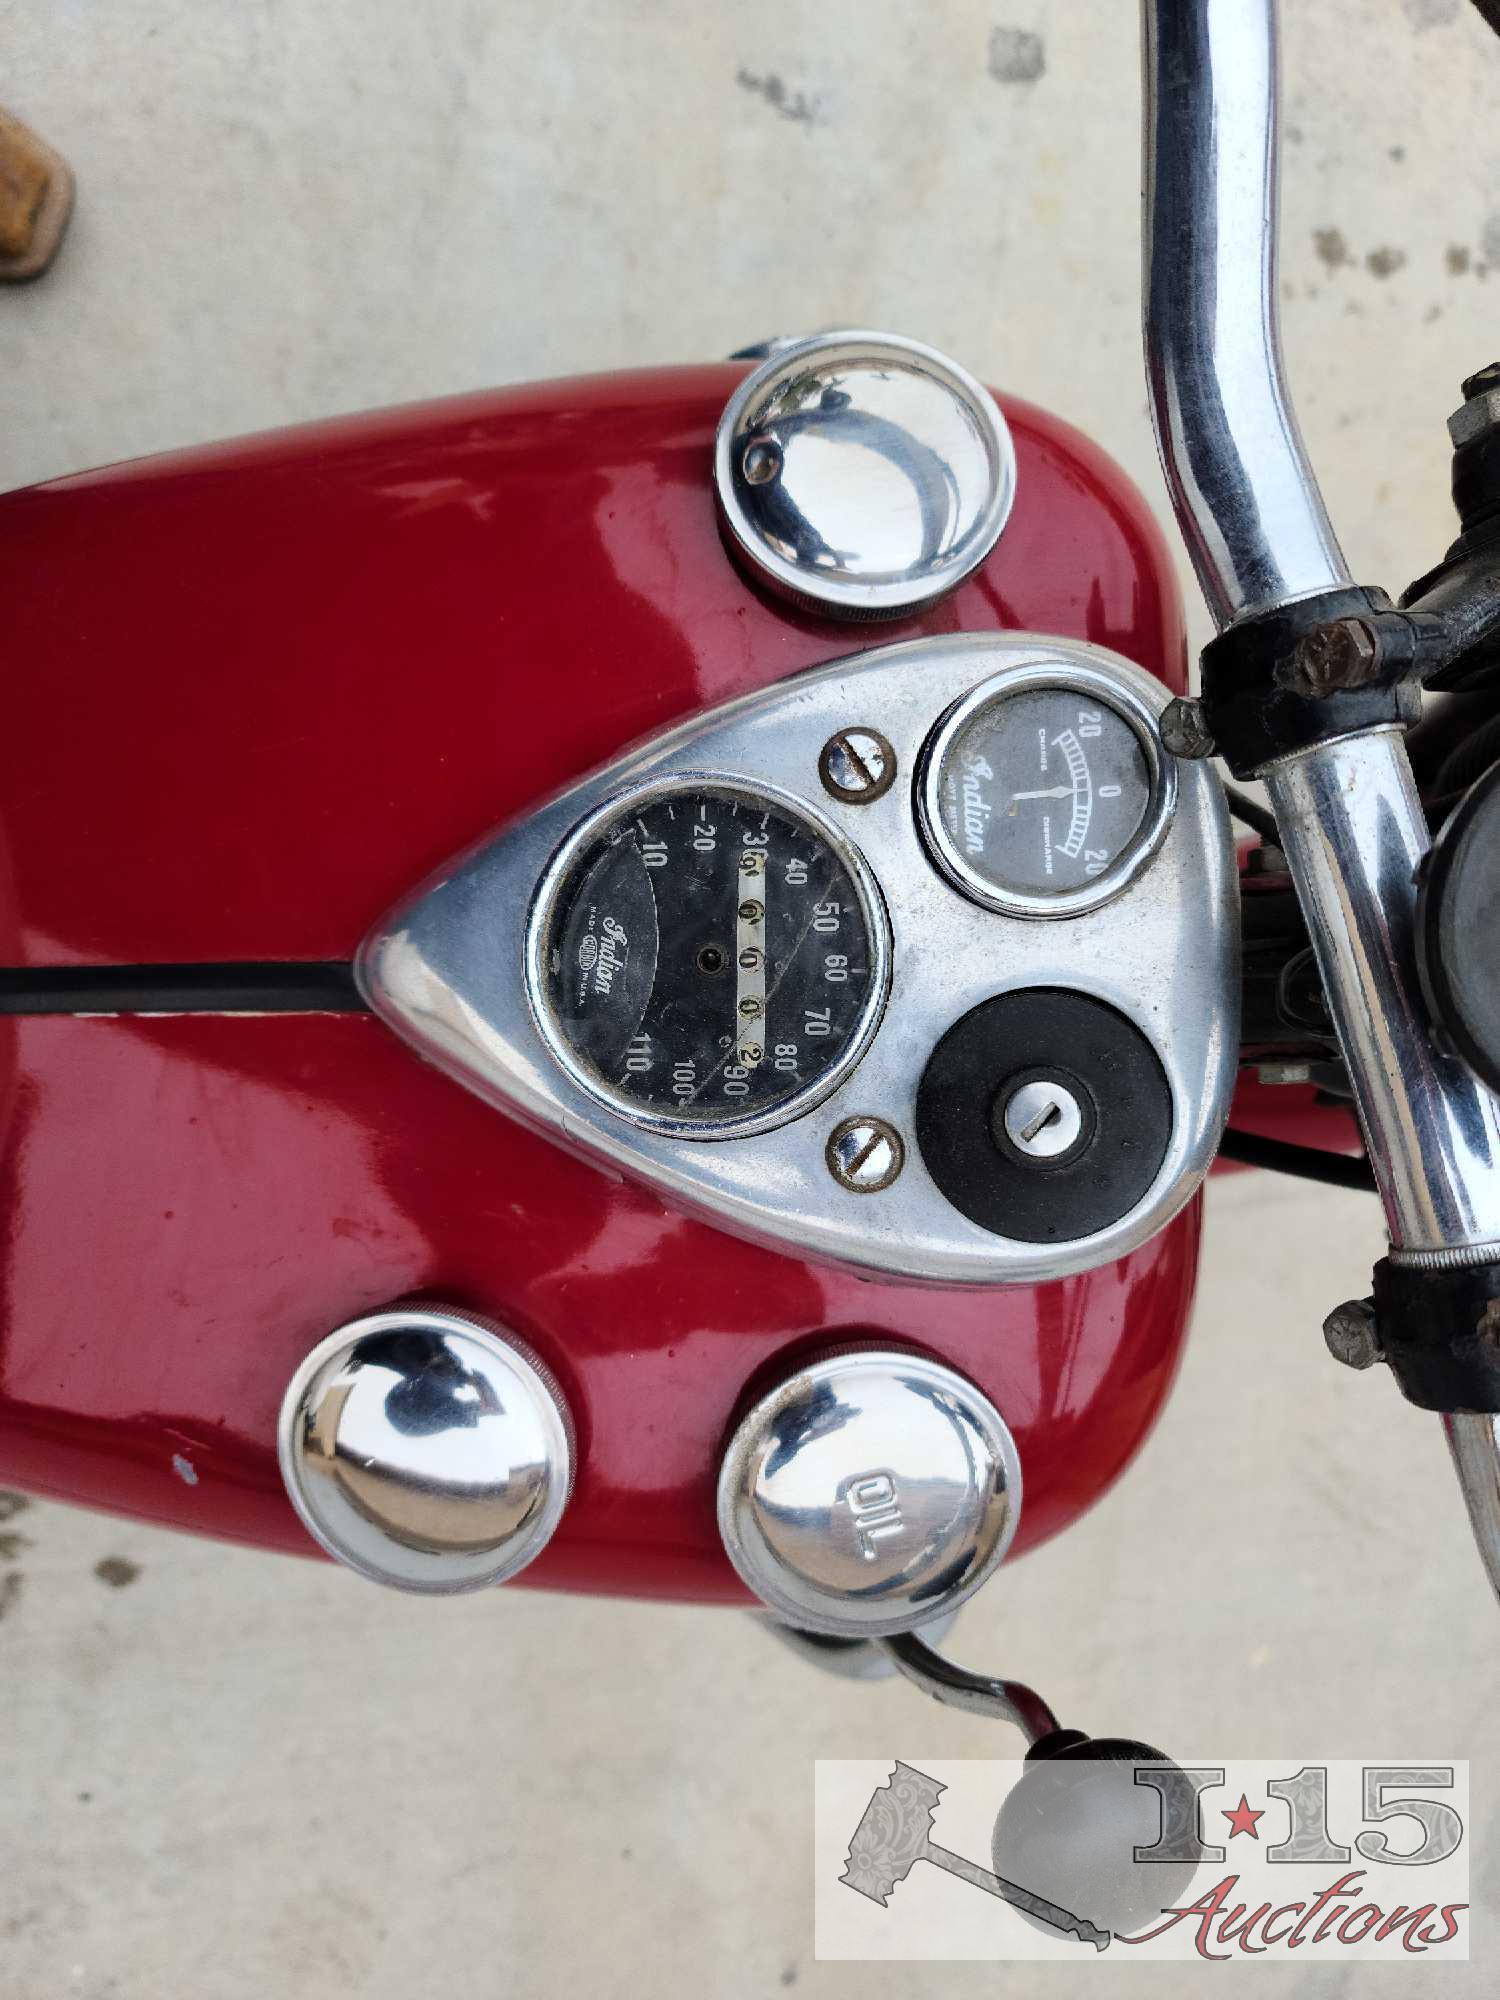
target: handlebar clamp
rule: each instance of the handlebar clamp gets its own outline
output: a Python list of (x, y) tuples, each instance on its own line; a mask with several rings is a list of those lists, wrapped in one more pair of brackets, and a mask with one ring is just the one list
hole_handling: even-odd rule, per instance
[(1375, 1325), (1380, 1347), (1404, 1396), (1416, 1406), (1436, 1412), (1500, 1413), (1500, 1261), (1435, 1265), (1385, 1259), (1375, 1264), (1373, 1278)]
[(1382, 588), (1349, 587), (1294, 601), (1232, 624), (1205, 648), (1201, 661), (1203, 716), (1217, 749), (1239, 779), (1251, 778), (1271, 762), (1339, 736), (1386, 725), (1405, 726), (1416, 720), (1420, 706), (1419, 675), (1449, 647), (1445, 622), (1434, 615), (1399, 611)]

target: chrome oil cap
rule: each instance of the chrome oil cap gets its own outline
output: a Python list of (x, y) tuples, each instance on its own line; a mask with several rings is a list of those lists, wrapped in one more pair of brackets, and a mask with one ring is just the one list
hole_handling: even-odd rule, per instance
[(277, 1437), (281, 1470), (291, 1499), (309, 1532), (336, 1559), (374, 1581), (421, 1594), (450, 1594), (484, 1588), (514, 1576), (546, 1546), (570, 1498), (575, 1454), (572, 1422), (556, 1380), (525, 1344), (483, 1318), (450, 1309), (414, 1306), (374, 1313), (338, 1328), (312, 1350), (295, 1374), (283, 1401)]
[(1021, 1469), (1014, 1441), (1000, 1413), (976, 1387), (947, 1366), (897, 1350), (841, 1350), (805, 1367), (758, 1401), (742, 1418), (727, 1448), (718, 1485), (718, 1522), (726, 1550), (741, 1579), (776, 1615), (805, 1630), (849, 1638), (889, 1636), (931, 1624), (973, 1595), (1001, 1562), (1017, 1528), (1021, 1499)]
[(1017, 476), (1009, 427), (994, 400), (978, 381), (934, 349), (899, 336), (840, 330), (772, 344), (768, 358), (741, 383), (722, 414), (716, 439), (715, 478), (720, 513), (731, 546), (754, 579), (807, 608), (851, 619), (891, 618), (921, 609), (960, 584), (991, 552), (1011, 510)]

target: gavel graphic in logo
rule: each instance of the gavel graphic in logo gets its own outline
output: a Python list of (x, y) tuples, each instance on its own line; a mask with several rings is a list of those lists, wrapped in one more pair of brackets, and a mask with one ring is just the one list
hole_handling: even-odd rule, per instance
[(936, 1807), (945, 1785), (898, 1760), (890, 1781), (875, 1791), (851, 1839), (842, 1882), (884, 1907), (891, 1893), (918, 1861), (926, 1860), (978, 1888), (1013, 1905), (1048, 1926), (1104, 1950), (1112, 1941), (1112, 1932), (934, 1843), (930, 1837)]

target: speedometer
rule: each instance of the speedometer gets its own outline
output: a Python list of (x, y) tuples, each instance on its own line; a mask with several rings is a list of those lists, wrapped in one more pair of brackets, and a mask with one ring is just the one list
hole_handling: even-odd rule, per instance
[(798, 806), (749, 787), (706, 780), (655, 786), (612, 806), (576, 831), (552, 865), (534, 918), (531, 956), (533, 1003), (552, 1050), (578, 1082), (633, 1122), (691, 1137), (726, 1137), (784, 1122), (827, 1095), (857, 1061), (879, 1021), (888, 957), (884, 913), (872, 877), (852, 847)]
[(944, 716), (925, 752), (918, 802), (924, 835), (937, 863), (963, 892), (992, 907), (1025, 916), (1074, 915), (1114, 895), (1150, 857), (1164, 831), (1174, 792), (1174, 775), (1149, 709), (1131, 699), (1116, 680), (1097, 679), (1086, 669), (1019, 669), (980, 685)]

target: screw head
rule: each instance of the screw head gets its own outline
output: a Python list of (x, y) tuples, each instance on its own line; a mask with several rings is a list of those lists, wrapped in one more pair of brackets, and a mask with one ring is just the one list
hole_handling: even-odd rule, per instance
[(1372, 1300), (1365, 1299), (1348, 1301), (1333, 1310), (1324, 1321), (1323, 1332), (1330, 1353), (1344, 1365), (1363, 1371), (1385, 1358), (1379, 1337)]
[(890, 742), (882, 733), (869, 727), (855, 726), (837, 733), (824, 745), (819, 758), (819, 772), (824, 787), (832, 796), (846, 803), (869, 803), (883, 796), (890, 790), (896, 775), (896, 757)]
[(1500, 361), (1487, 365), (1473, 375), (1465, 379), (1462, 384), (1462, 395), (1466, 401), (1500, 388)]
[(842, 1187), (857, 1193), (874, 1193), (889, 1187), (903, 1170), (905, 1152), (904, 1143), (898, 1131), (889, 1122), (874, 1116), (853, 1116), (842, 1121), (829, 1137), (825, 1153), (829, 1170)]
[(1215, 748), (1213, 736), (1207, 724), (1201, 702), (1195, 698), (1178, 697), (1169, 702), (1160, 717), (1158, 726), (1164, 747), (1171, 755), (1190, 760), (1199, 760), (1212, 756)]

